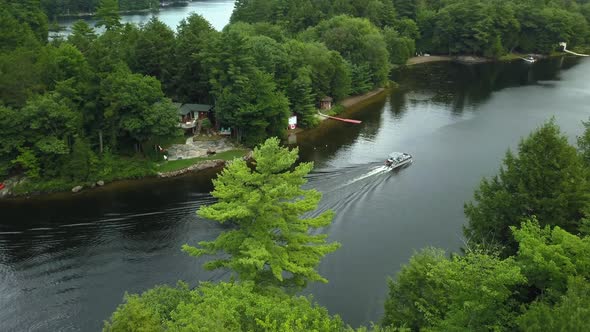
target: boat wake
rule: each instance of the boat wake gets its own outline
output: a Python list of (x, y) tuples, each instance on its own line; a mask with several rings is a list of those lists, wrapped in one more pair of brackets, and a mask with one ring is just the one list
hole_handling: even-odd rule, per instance
[(385, 166), (379, 166), (364, 174), (358, 177), (352, 179), (345, 183), (344, 186), (347, 186), (357, 182), (368, 178), (374, 176), (384, 173), (385, 173), (391, 170), (389, 167)]

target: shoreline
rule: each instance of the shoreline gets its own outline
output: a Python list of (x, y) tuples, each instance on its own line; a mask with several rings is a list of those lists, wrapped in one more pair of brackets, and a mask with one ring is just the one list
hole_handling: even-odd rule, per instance
[[(454, 62), (462, 64), (473, 64), (490, 63), (507, 62), (520, 60), (528, 54), (513, 53), (509, 53), (496, 59), (478, 56), (466, 55), (441, 55), (421, 56), (417, 56), (409, 58), (404, 66), (410, 66), (429, 63), (440, 62)], [(561, 52), (558, 52), (550, 54), (531, 54), (539, 59), (543, 59), (562, 56), (566, 56), (568, 54)]]
[[(503, 58), (497, 59), (493, 59), (474, 56), (427, 56), (413, 57), (407, 60), (406, 66), (411, 66), (428, 63), (441, 62), (455, 62), (463, 64), (476, 64), (496, 62), (507, 62), (520, 60), (521, 54), (510, 53)], [(119, 182), (132, 180), (139, 181), (146, 179), (165, 179), (225, 166), (228, 160), (215, 159), (213, 160), (205, 160), (175, 171), (163, 172), (157, 172), (153, 175), (135, 179), (120, 179), (109, 182), (107, 185)], [(347, 97), (337, 104), (344, 109), (338, 114), (346, 116), (351, 115), (365, 105), (372, 102), (386, 92), (390, 91), (396, 87), (394, 81), (387, 87), (381, 87), (361, 95)], [(34, 192), (16, 195), (11, 192), (11, 188), (8, 187), (0, 191), (0, 200), (5, 199), (11, 199), (26, 198), (51, 195), (56, 194), (69, 194), (71, 195), (82, 191), (86, 192), (90, 190), (104, 186), (97, 183), (96, 186), (88, 187), (83, 187), (76, 191)], [(320, 123), (316, 128), (302, 129), (298, 129), (291, 131), (286, 131), (285, 138), (290, 135), (305, 135), (324, 126), (328, 118), (322, 117)], [(537, 55), (541, 58), (546, 58), (564, 56), (564, 53), (557, 53), (549, 55)], [(246, 155), (242, 157), (245, 160), (250, 160), (252, 151), (249, 151)]]
[[(45, 191), (35, 192), (31, 192), (20, 194), (13, 193), (14, 186), (25, 178), (11, 178), (4, 182), (10, 184), (0, 191), (0, 200), (23, 199), (28, 199), (32, 197), (59, 195), (71, 195), (94, 190), (98, 188), (105, 188), (118, 183), (130, 181), (156, 180), (167, 179), (178, 177), (207, 170), (222, 168), (231, 160), (221, 159), (212, 159), (208, 160), (203, 160), (189, 166), (176, 170), (164, 172), (157, 172), (154, 174), (137, 178), (122, 178), (108, 182), (100, 181), (95, 182), (91, 185), (84, 183), (74, 187), (70, 190)], [(252, 157), (252, 150), (249, 150), (240, 158), (248, 162)]]
[(445, 62), (452, 61), (454, 57), (450, 56), (416, 56), (408, 59), (405, 65), (410, 66), (420, 64), (438, 62)]
[(379, 95), (385, 91), (389, 90), (389, 88), (381, 87), (383, 88), (378, 88), (361, 95), (354, 96), (348, 97), (344, 99), (340, 102), (338, 104), (344, 107), (345, 111), (351, 108), (356, 107), (360, 104)]

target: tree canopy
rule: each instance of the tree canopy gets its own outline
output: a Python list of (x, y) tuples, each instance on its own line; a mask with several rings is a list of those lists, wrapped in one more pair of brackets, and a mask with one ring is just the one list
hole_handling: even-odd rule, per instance
[(566, 42), (573, 47), (586, 46), (590, 40), (590, 31), (588, 23), (590, 16), (590, 5), (585, 1), (537, 1), (503, 0), (495, 1), (473, 0), (422, 1), (414, 0), (374, 0), (363, 2), (348, 0), (326, 0), (320, 1), (298, 0), (294, 1), (272, 0), (258, 0), (254, 1), (237, 1), (230, 22), (269, 22), (283, 26), (294, 34), (316, 26), (338, 15), (348, 15), (352, 17), (365, 18), (380, 29), (393, 28), (403, 36), (414, 40), (419, 52), (443, 54), (472, 54), (495, 57), (514, 51), (548, 53), (557, 48), (559, 42)]
[[(385, 305), (385, 314), (382, 323), (387, 326), (401, 327), (406, 326), (416, 331), (425, 329), (437, 331), (460, 330), (492, 330), (505, 331), (519, 329), (526, 331), (548, 331), (583, 330), (588, 323), (588, 317), (583, 314), (588, 312), (589, 302), (585, 295), (588, 291), (588, 246), (590, 238), (573, 235), (556, 226), (541, 228), (536, 220), (523, 222), (520, 227), (512, 227), (512, 231), (519, 246), (518, 252), (514, 256), (503, 259), (496, 255), (470, 250), (463, 256), (446, 257), (443, 251), (430, 249), (415, 254), (407, 265), (402, 268), (395, 280), (389, 280), (390, 293)], [(572, 310), (572, 316), (564, 315), (567, 309)]]
[(506, 253), (512, 253), (516, 250), (508, 227), (517, 225), (525, 218), (536, 216), (542, 225), (555, 225), (572, 232), (576, 232), (590, 204), (590, 186), (584, 165), (575, 147), (571, 146), (552, 120), (521, 141), (516, 155), (508, 151), (499, 174), (489, 179), (483, 179), (474, 196), (474, 202), (470, 202), (465, 205), (465, 213), (468, 219), (468, 224), (465, 228), (465, 234), (468, 240), (480, 244), (499, 244), (506, 247)]
[(262, 293), (257, 291), (253, 283), (226, 283), (222, 282), (217, 284), (203, 283), (192, 291), (185, 283), (180, 283), (175, 287), (159, 286), (140, 295), (127, 295), (124, 302), (113, 314), (110, 321), (106, 322), (103, 331), (197, 331), (325, 331), (343, 331), (345, 326), (339, 316), (331, 317), (326, 309), (314, 304), (306, 297), (291, 297), (278, 290), (268, 290)]

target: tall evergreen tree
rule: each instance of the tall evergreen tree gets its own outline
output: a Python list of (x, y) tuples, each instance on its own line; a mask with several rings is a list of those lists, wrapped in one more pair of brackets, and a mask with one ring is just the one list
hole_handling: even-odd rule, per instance
[(585, 130), (582, 136), (578, 137), (578, 146), (582, 154), (582, 156), (586, 164), (590, 171), (590, 121), (587, 122), (583, 122), (585, 129)]
[(209, 95), (210, 88), (208, 80), (208, 74), (204, 65), (204, 57), (203, 52), (215, 33), (216, 33), (210, 23), (201, 16), (197, 14), (192, 14), (186, 19), (182, 20), (178, 27), (174, 56), (175, 62), (173, 84), (176, 95), (180, 101), (206, 103), (211, 102)]
[(172, 76), (174, 64), (174, 53), (175, 39), (174, 32), (166, 25), (155, 17), (152, 17), (147, 24), (142, 27), (136, 43), (134, 53), (135, 57), (131, 67), (142, 74), (156, 77), (163, 85), (166, 89), (172, 85)]
[(82, 53), (86, 54), (91, 47), (92, 43), (96, 40), (97, 36), (93, 29), (83, 20), (77, 20), (72, 26), (72, 32), (68, 38), (68, 41), (78, 48)]
[(95, 26), (104, 26), (108, 30), (110, 30), (121, 26), (120, 20), (119, 9), (119, 5), (118, 0), (100, 0), (96, 15), (99, 19)]
[(304, 287), (308, 281), (317, 281), (328, 282), (315, 270), (323, 256), (338, 249), (339, 243), (326, 243), (327, 234), (310, 235), (310, 230), (329, 225), (334, 214), (329, 210), (314, 217), (301, 217), (316, 209), (322, 194), (313, 189), (305, 190), (300, 187), (306, 183), (305, 177), (312, 169), (313, 163), (301, 163), (293, 168), (298, 156), (298, 149), (291, 150), (281, 147), (278, 138), (270, 138), (263, 144), (255, 148), (253, 154), (255, 169), (250, 169), (245, 160), (233, 160), (214, 182), (215, 189), (211, 194), (220, 201), (210, 206), (202, 207), (198, 213), (201, 217), (235, 225), (233, 229), (222, 233), (216, 240), (209, 242), (199, 242), (199, 248), (186, 245), (182, 248), (193, 256), (199, 257), (205, 254), (215, 255), (221, 252), (229, 256), (215, 259), (205, 264), (206, 269), (226, 268), (231, 270), (243, 281), (252, 281), (261, 287), (270, 285)]

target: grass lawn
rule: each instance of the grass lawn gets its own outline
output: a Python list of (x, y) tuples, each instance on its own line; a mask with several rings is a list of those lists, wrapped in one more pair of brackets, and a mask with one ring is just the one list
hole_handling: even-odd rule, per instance
[(509, 53), (507, 54), (502, 56), (497, 60), (504, 61), (509, 61), (518, 60), (525, 56), (526, 55), (517, 54), (513, 53)]
[(239, 149), (237, 150), (231, 150), (215, 154), (211, 156), (177, 160), (172, 161), (168, 161), (164, 163), (157, 167), (157, 171), (162, 172), (169, 172), (178, 170), (183, 169), (206, 160), (231, 160), (235, 158), (240, 158), (244, 156), (248, 151), (243, 149)]

